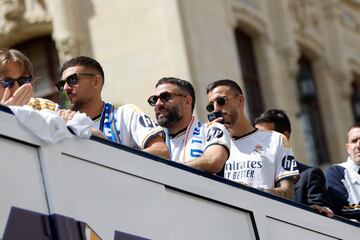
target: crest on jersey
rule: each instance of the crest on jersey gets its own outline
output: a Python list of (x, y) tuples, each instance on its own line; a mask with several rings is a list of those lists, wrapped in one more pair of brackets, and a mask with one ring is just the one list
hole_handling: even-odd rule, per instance
[(254, 149), (253, 152), (254, 153), (259, 153), (260, 154), (264, 152), (263, 146), (259, 144), (257, 144)]

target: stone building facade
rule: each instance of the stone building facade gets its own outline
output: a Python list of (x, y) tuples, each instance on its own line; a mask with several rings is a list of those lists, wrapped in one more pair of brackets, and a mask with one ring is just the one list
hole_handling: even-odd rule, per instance
[(134, 103), (153, 116), (153, 111), (145, 101), (153, 92), (156, 81), (165, 76), (174, 76), (192, 81), (197, 94), (195, 114), (205, 121), (207, 99), (205, 88), (211, 81), (224, 78), (236, 80), (244, 90), (247, 101), (247, 111), (250, 119), (268, 108), (280, 108), (285, 110), (291, 118), (293, 129), (291, 141), (296, 155), (300, 161), (314, 165), (322, 165), (344, 161), (346, 154), (344, 147), (348, 127), (355, 121), (360, 121), (360, 0), (144, 0), (0, 0), (0, 48), (18, 48), (27, 54), (34, 64), (39, 79), (35, 94), (61, 101), (54, 89), (54, 83), (58, 78), (59, 65), (66, 60), (77, 55), (86, 55), (97, 59), (104, 67), (106, 78), (103, 93), (103, 98), (116, 104)]

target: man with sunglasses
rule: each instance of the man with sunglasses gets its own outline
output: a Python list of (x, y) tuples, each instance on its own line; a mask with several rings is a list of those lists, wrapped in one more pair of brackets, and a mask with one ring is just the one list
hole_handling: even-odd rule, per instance
[(59, 109), (59, 105), (49, 100), (40, 98), (31, 98), (32, 92), (32, 84), (33, 68), (31, 63), (29, 59), (23, 54), (19, 51), (14, 49), (1, 49), (0, 54), (0, 103), (4, 105), (13, 106), (21, 106), (28, 105), (36, 110), (46, 109), (56, 111)]
[(298, 174), (296, 163), (289, 143), (285, 137), (281, 133), (263, 131), (255, 129), (245, 115), (245, 99), (241, 89), (237, 83), (231, 80), (224, 79), (216, 81), (208, 85), (207, 90), (209, 105), (208, 103), (207, 110), (221, 113), (221, 117), (217, 118), (213, 121), (222, 122), (229, 132), (232, 139), (230, 156), (226, 163), (224, 177), (230, 180), (266, 191), (276, 195), (290, 199), (293, 199), (294, 189), (294, 180)]
[(193, 114), (195, 103), (195, 93), (192, 85), (187, 81), (171, 77), (169, 78), (163, 78), (158, 81), (156, 85), (155, 95), (149, 97), (148, 102), (154, 108), (157, 121), (162, 127), (166, 128), (168, 136), (168, 146), (170, 154), (172, 160), (209, 173), (223, 176), (223, 169), (225, 162), (228, 158), (230, 149), (230, 139), (227, 131), (221, 124), (215, 123), (202, 124)]
[(59, 90), (64, 90), (71, 104), (71, 110), (63, 110), (59, 112), (60, 116), (66, 120), (71, 119), (74, 114), (78, 111), (84, 113), (96, 122), (98, 128), (109, 140), (142, 150), (164, 158), (169, 158), (169, 154), (165, 143), (165, 134), (163, 129), (154, 122), (134, 105), (124, 105), (116, 109), (112, 104), (104, 102), (101, 97), (101, 93), (104, 82), (104, 73), (100, 64), (94, 59), (84, 56), (80, 56), (69, 60), (64, 63), (61, 68), (61, 72), (62, 80), (56, 84)]
[[(314, 209), (321, 214), (329, 217), (333, 217), (334, 213), (329, 207), (330, 206), (327, 194), (326, 193), (325, 178), (324, 174), (321, 169), (309, 166), (299, 162), (297, 162), (298, 169), (300, 174), (294, 185), (295, 189), (295, 195), (294, 200), (309, 206)], [(269, 131), (275, 131), (281, 133), (289, 140), (291, 132), (291, 124), (289, 119), (285, 112), (281, 110), (277, 109), (270, 109), (263, 113), (257, 118), (255, 120), (255, 127), (262, 130)]]

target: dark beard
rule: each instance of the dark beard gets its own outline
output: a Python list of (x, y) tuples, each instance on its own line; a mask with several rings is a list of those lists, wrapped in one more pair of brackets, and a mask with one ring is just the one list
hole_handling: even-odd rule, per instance
[(79, 113), (82, 108), (83, 106), (84, 105), (82, 101), (75, 101), (75, 102), (71, 104), (71, 110), (74, 111), (79, 111)]
[(223, 123), (229, 125), (234, 125), (239, 116), (239, 113), (235, 110), (230, 110), (228, 117), (230, 119), (228, 119)]
[(167, 109), (168, 111), (167, 115), (160, 117), (156, 116), (158, 122), (160, 126), (167, 128), (170, 128), (174, 126), (181, 120), (183, 116), (181, 111), (175, 107), (173, 107), (175, 108)]

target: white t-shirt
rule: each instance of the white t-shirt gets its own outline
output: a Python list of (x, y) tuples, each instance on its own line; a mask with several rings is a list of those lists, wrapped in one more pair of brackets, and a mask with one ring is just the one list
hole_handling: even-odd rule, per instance
[(271, 131), (254, 130), (253, 132), (237, 139), (232, 139), (231, 144), (231, 151), (230, 156), (226, 163), (224, 177), (227, 179), (241, 183), (243, 183), (256, 188), (261, 187), (266, 189), (273, 188), (278, 181), (287, 178), (293, 178), (299, 174), (294, 156), (290, 144), (285, 136), (277, 132)]
[[(103, 132), (108, 139), (134, 148), (140, 149), (144, 149), (146, 146), (148, 141), (154, 136), (159, 135), (165, 140), (165, 133), (164, 129), (142, 112), (137, 106), (128, 104), (129, 105), (124, 105), (112, 111), (106, 111), (106, 106), (113, 106), (109, 104), (104, 106), (101, 118), (95, 120), (97, 124), (97, 128)], [(107, 128), (101, 126), (108, 123), (109, 127)]]
[(217, 123), (213, 122), (204, 124), (199, 121), (194, 115), (186, 130), (173, 137), (170, 137), (170, 144), (169, 151), (171, 155), (171, 160), (183, 163), (190, 161), (196, 158), (201, 156), (208, 147), (212, 145), (222, 145), (230, 152), (231, 141), (228, 132), (222, 124)]

